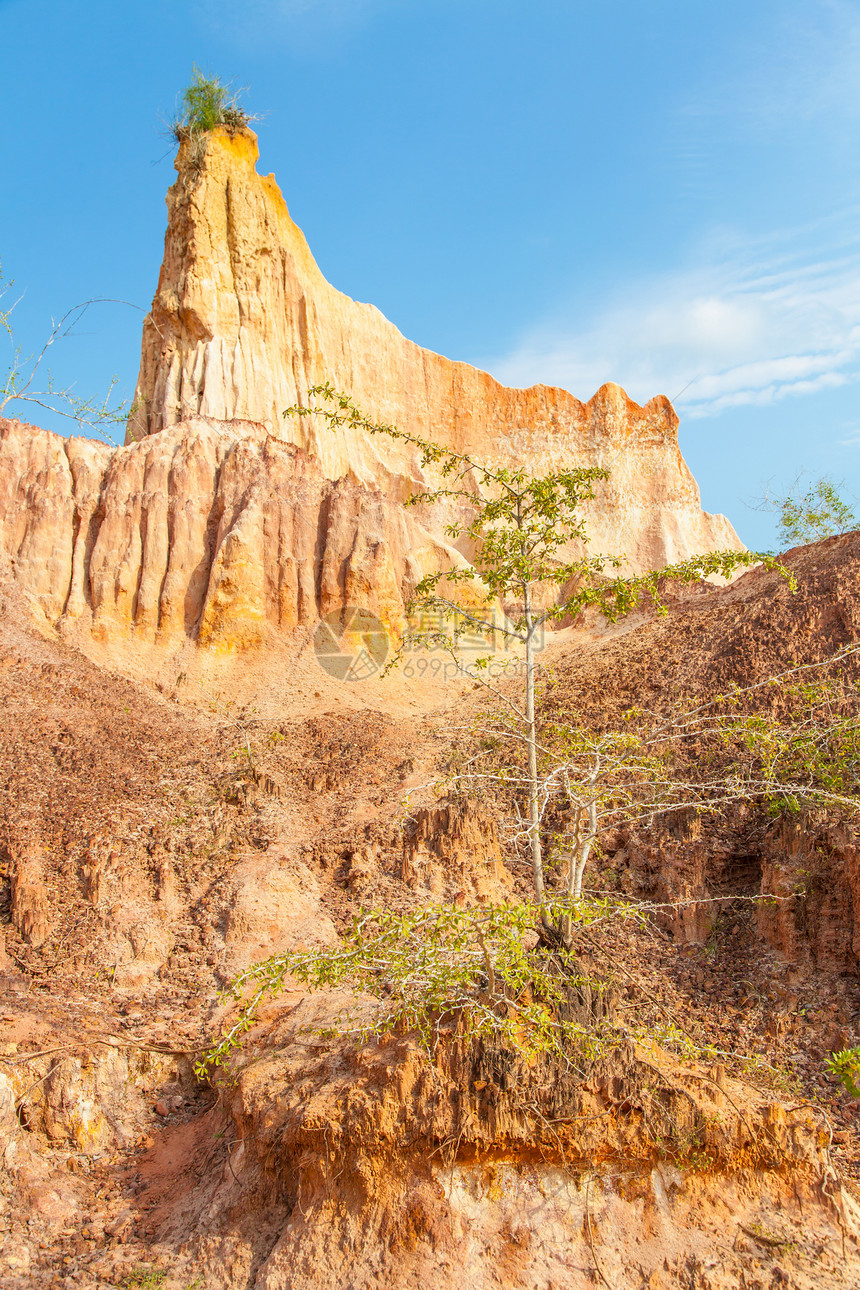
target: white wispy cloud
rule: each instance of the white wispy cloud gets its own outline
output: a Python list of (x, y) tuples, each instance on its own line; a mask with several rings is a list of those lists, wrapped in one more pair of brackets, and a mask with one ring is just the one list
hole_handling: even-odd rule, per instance
[(641, 280), (587, 317), (578, 316), (576, 327), (565, 326), (563, 315), (527, 331), (511, 351), (485, 362), (491, 372), (506, 383), (521, 386), (540, 382), (562, 385), (585, 398), (607, 380), (617, 381), (639, 400), (664, 392), (690, 417), (707, 417), (733, 406), (769, 403), (860, 380), (860, 238), (856, 234), (858, 211), (852, 210), (803, 228), (782, 230), (767, 239), (711, 247), (697, 267)]
[[(860, 371), (860, 209), (846, 209), (801, 227), (786, 227), (759, 238), (723, 235), (706, 239), (686, 267), (653, 274), (608, 294), (604, 304), (583, 312), (581, 301), (561, 302), (553, 315), (525, 330), (511, 350), (483, 361), (504, 382), (523, 386), (538, 382), (562, 384), (584, 398), (606, 380), (618, 381), (638, 400), (665, 392), (688, 417), (711, 417), (730, 407), (767, 404), (857, 382)], [(708, 150), (714, 140), (755, 138), (759, 146), (780, 145), (795, 131), (820, 130), (834, 167), (854, 172), (860, 107), (860, 11), (854, 0), (786, 0), (780, 24), (769, 33), (766, 49), (758, 40), (743, 46), (731, 67), (720, 66), (704, 77), (676, 121), (682, 133), (669, 141), (698, 195), (718, 165)]]

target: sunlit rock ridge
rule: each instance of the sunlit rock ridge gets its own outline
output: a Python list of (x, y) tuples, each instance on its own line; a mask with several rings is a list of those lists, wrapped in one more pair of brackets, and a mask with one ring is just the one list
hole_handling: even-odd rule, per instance
[(524, 462), (537, 471), (562, 463), (607, 465), (613, 474), (592, 514), (590, 530), (594, 547), (627, 557), (637, 569), (657, 566), (700, 551), (741, 545), (726, 518), (702, 513), (698, 488), (677, 447), (677, 414), (662, 395), (639, 407), (617, 385), (605, 384), (587, 404), (553, 386), (510, 389), (466, 363), (452, 361), (409, 342), (374, 306), (353, 301), (326, 282), (300, 229), (293, 223), (274, 177), (256, 174), (257, 142), (253, 132), (213, 131), (203, 156), (193, 143), (182, 144), (175, 164), (180, 176), (168, 195), (168, 224), (163, 265), (152, 310), (144, 325), (141, 367), (129, 440), (155, 433), (191, 416), (255, 422), (311, 453), (331, 481), (349, 474), (394, 496), (420, 477), (416, 454), (391, 441), (334, 432), (322, 423), (283, 418), (283, 409), (305, 401), (309, 386), (328, 380), (350, 394), (370, 416), (493, 462)]
[(284, 409), (306, 400), (309, 387), (329, 379), (373, 417), (495, 463), (522, 463), (537, 473), (561, 465), (603, 465), (612, 473), (587, 515), (593, 550), (621, 556), (631, 571), (655, 568), (700, 552), (742, 545), (727, 519), (702, 512), (698, 488), (678, 449), (676, 413), (662, 395), (639, 407), (616, 385), (604, 385), (587, 404), (558, 388), (510, 389), (465, 363), (451, 361), (411, 343), (372, 305), (356, 303), (325, 282), (273, 179), (256, 174), (257, 138), (249, 131), (216, 131), (179, 149), (176, 182), (169, 192), (165, 254), (153, 307), (144, 324), (140, 373), (125, 445), (117, 448), (0, 419), (0, 556), (43, 626), (73, 631), (78, 642), (115, 642), (139, 662), (141, 645), (172, 650), (191, 644), (225, 651), (262, 645), (349, 603), (397, 620), (422, 574), (474, 559), (474, 550), (453, 548), (444, 533), (452, 511), (441, 504), (416, 510), (402, 503), (428, 482), (415, 449), (390, 438), (332, 428), (321, 418), (283, 417)]

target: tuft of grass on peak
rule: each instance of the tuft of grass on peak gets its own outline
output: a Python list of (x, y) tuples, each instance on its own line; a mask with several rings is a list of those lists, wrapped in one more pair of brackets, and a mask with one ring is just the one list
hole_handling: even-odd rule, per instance
[(244, 128), (254, 119), (238, 105), (239, 91), (233, 91), (230, 85), (222, 83), (217, 77), (207, 76), (194, 64), (191, 81), (181, 93), (179, 110), (170, 127), (174, 138), (179, 143), (187, 139), (198, 137), (219, 126), (237, 129)]

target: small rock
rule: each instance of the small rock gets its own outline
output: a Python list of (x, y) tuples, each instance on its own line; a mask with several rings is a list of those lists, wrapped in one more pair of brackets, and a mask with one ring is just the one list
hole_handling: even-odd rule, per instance
[(154, 1106), (154, 1113), (161, 1117), (166, 1117), (169, 1113), (169, 1105), (163, 1100), (159, 1100)]
[[(109, 1224), (105, 1225), (105, 1233), (109, 1236), (117, 1240), (121, 1241), (130, 1227), (132, 1226), (134, 1219), (134, 1211), (129, 1208), (123, 1211)], [(122, 1254), (117, 1254), (117, 1258), (122, 1258)]]
[(7, 1271), (11, 1273), (21, 1273), (25, 1274), (29, 1271), (31, 1260), (29, 1251), (25, 1243), (14, 1243), (6, 1246), (4, 1250), (4, 1261)]

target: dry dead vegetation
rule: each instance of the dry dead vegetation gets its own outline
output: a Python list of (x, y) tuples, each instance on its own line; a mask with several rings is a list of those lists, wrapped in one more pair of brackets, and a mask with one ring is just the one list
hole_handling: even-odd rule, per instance
[[(431, 1066), (407, 1034), (360, 1046), (320, 1035), (340, 1009), (372, 1006), (352, 995), (287, 993), (263, 1008), (231, 1083), (198, 1084), (192, 1063), (232, 1014), (218, 993), (239, 969), (274, 952), (332, 942), (361, 907), (407, 910), (443, 898), (461, 906), (502, 899), (522, 884), (489, 799), (437, 803), (420, 789), (457, 755), (452, 727), (465, 725), (480, 696), (409, 719), (371, 710), (269, 719), (178, 683), (161, 693), (124, 680), (32, 632), (11, 591), (0, 609), (3, 994), (0, 1021), (3, 1284), (23, 1286), (304, 1287), (510, 1286), (698, 1288), (855, 1286), (860, 1280), (855, 1200), (857, 1106), (825, 1073), (828, 1052), (859, 1042), (860, 854), (851, 828), (822, 814), (780, 822), (739, 806), (715, 818), (687, 817), (614, 835), (590, 878), (608, 890), (667, 907), (644, 923), (609, 921), (580, 933), (582, 971), (608, 988), (570, 998), (571, 1012), (598, 1026), (605, 1017), (645, 1038), (580, 1054), (565, 1068), (449, 1033)], [(767, 573), (750, 573), (731, 588), (679, 599), (668, 618), (580, 632), (575, 645), (553, 647), (543, 703), (599, 726), (633, 703), (656, 706), (667, 692), (712, 692), (768, 674), (786, 660), (817, 661), (859, 635), (860, 539), (851, 535), (801, 550), (791, 559), (801, 581), (796, 596)], [(749, 899), (764, 892), (792, 897), (770, 905)]]

